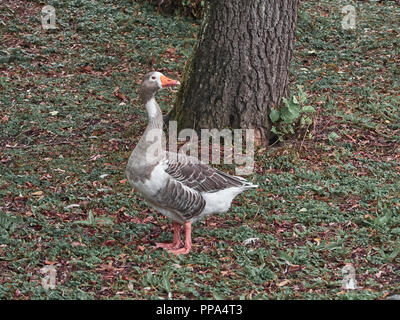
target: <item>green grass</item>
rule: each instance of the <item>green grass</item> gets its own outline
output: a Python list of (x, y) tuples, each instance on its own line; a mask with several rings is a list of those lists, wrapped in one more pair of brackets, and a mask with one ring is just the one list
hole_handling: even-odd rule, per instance
[[(400, 8), (392, 0), (382, 3), (350, 1), (357, 9), (356, 30), (341, 30), (343, 1), (303, 1), (300, 10), (296, 46), (291, 72), (292, 88), (303, 85), (309, 103), (317, 110), (311, 139), (288, 141), (267, 150), (256, 150), (256, 170), (252, 178), (261, 188), (238, 197), (230, 212), (223, 216), (213, 216), (193, 227), (194, 248), (190, 255), (177, 257), (153, 248), (154, 242), (172, 239), (169, 221), (149, 208), (144, 200), (132, 192), (125, 178), (125, 164), (146, 124), (146, 115), (138, 99), (138, 85), (143, 74), (153, 68), (179, 79), (186, 60), (194, 45), (199, 22), (176, 16), (164, 16), (146, 4), (129, 1), (101, 1), (94, 7), (90, 0), (46, 1), (56, 8), (57, 30), (44, 31), (40, 26), (41, 1), (27, 1), (19, 9), (9, 0), (0, 9), (0, 200), (0, 298), (5, 299), (273, 299), (379, 299), (393, 293), (399, 293), (400, 264), (400, 126), (399, 88)], [(359, 290), (345, 291), (341, 289), (341, 269), (347, 262), (356, 267)], [(45, 290), (41, 284), (43, 276), (40, 270), (48, 264), (57, 269), (56, 288)], [(164, 111), (169, 109), (174, 97), (174, 92), (164, 91), (157, 97)], [(243, 245), (243, 240), (258, 238), (253, 244)]]

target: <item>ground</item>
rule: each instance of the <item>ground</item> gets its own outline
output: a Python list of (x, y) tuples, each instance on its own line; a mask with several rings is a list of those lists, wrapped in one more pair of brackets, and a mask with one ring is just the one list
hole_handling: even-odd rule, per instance
[[(146, 124), (146, 114), (138, 99), (138, 85), (144, 73), (154, 69), (178, 80), (195, 42), (199, 21), (172, 15), (164, 15), (145, 2), (102, 0), (95, 5), (89, 0), (4, 1), (0, 9), (0, 232), (0, 298), (5, 299), (304, 299), (382, 299), (399, 291), (400, 275), (400, 106), (400, 7), (394, 2), (345, 1), (356, 8), (355, 30), (343, 30), (341, 26), (343, 0), (301, 1), (294, 58), (291, 70), (292, 93), (300, 84), (307, 94), (308, 103), (316, 109), (308, 134), (292, 137), (267, 149), (256, 149), (256, 171), (247, 178), (260, 185), (258, 189), (241, 195), (227, 214), (212, 217), (193, 226), (193, 253), (177, 257), (154, 247), (155, 242), (172, 240), (170, 221), (150, 209), (142, 198), (131, 190), (125, 175), (126, 163)], [(354, 265), (359, 290), (341, 289), (341, 269), (347, 264)], [(40, 10), (46, 4), (56, 7), (56, 30), (45, 30), (41, 27)], [(164, 111), (171, 107), (175, 91), (164, 91), (157, 97)], [(55, 287), (46, 290), (42, 283), (50, 267), (56, 271)], [(234, 172), (234, 166), (223, 166), (224, 171)], [(257, 238), (248, 244), (242, 243), (249, 238)]]

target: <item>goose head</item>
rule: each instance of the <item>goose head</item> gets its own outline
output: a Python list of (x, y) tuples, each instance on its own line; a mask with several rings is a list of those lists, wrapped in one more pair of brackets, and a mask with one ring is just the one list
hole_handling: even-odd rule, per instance
[(165, 76), (162, 73), (155, 71), (148, 73), (144, 76), (141, 86), (141, 97), (144, 103), (150, 100), (158, 91), (168, 87), (176, 86), (180, 84), (180, 82), (176, 80), (171, 79)]

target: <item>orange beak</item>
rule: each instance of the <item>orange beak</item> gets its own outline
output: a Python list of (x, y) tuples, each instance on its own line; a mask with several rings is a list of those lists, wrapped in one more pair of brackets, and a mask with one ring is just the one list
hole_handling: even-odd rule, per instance
[(163, 75), (161, 75), (160, 80), (161, 80), (162, 88), (170, 87), (173, 86), (180, 85), (180, 82), (176, 80), (173, 80)]

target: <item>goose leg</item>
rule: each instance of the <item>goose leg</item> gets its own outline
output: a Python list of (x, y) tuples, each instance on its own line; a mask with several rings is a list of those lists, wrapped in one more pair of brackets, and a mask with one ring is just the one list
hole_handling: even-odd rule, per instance
[(176, 255), (185, 254), (189, 253), (192, 247), (191, 232), (191, 222), (189, 221), (184, 224), (185, 234), (185, 243), (183, 248), (175, 248), (167, 249), (168, 251)]
[(183, 243), (182, 243), (180, 234), (181, 234), (180, 228), (181, 226), (179, 223), (173, 222), (173, 231), (174, 229), (173, 242), (171, 243), (156, 243), (156, 248), (173, 249), (177, 249), (181, 247)]

